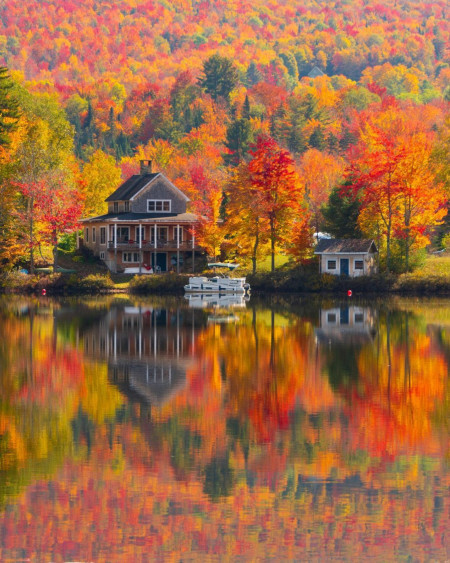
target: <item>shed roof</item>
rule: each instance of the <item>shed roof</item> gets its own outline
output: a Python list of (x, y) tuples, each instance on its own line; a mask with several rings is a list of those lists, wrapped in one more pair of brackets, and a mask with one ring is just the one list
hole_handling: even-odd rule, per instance
[(324, 254), (359, 253), (377, 252), (376, 246), (373, 240), (369, 239), (323, 239), (318, 242), (315, 250), (315, 254)]

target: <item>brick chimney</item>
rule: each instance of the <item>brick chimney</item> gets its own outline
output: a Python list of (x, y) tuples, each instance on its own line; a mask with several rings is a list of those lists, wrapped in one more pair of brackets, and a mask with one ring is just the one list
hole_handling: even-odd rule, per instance
[(150, 160), (140, 160), (140, 175), (152, 174), (152, 161)]

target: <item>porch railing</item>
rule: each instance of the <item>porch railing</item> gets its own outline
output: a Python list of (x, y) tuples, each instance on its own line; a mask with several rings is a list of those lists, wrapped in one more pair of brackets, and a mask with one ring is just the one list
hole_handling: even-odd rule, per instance
[[(157, 239), (156, 242), (156, 246), (154, 240), (148, 240), (142, 239), (141, 250), (177, 250), (177, 240)], [(122, 239), (118, 238), (116, 248), (122, 250), (139, 250), (140, 246), (138, 240), (130, 239)], [(179, 246), (179, 250), (185, 251), (192, 250), (192, 241), (180, 241)], [(114, 250), (115, 246), (114, 241), (110, 239), (107, 246), (109, 250)], [(196, 251), (199, 247), (194, 243), (194, 248)]]

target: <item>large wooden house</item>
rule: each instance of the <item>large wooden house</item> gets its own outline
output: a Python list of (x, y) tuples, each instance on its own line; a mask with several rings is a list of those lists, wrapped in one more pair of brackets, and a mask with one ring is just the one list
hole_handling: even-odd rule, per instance
[(195, 254), (202, 251), (195, 241), (196, 214), (187, 212), (187, 205), (189, 198), (161, 173), (152, 173), (150, 161), (142, 160), (140, 174), (134, 175), (128, 179), (107, 198), (108, 212), (104, 215), (82, 220), (84, 227), (83, 244), (90, 249), (114, 272), (121, 272), (125, 271), (138, 273), (174, 271), (178, 272), (188, 269), (194, 272), (195, 264)]

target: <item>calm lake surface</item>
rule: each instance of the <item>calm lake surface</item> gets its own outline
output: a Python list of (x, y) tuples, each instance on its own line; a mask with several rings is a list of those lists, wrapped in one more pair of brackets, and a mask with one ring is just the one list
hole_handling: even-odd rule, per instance
[(59, 300), (10, 296), (0, 298), (0, 561), (253, 561), (304, 560), (445, 561), (450, 559), (450, 301), (388, 299), (370, 303), (356, 299), (268, 298), (217, 304), (203, 299), (110, 297)]

